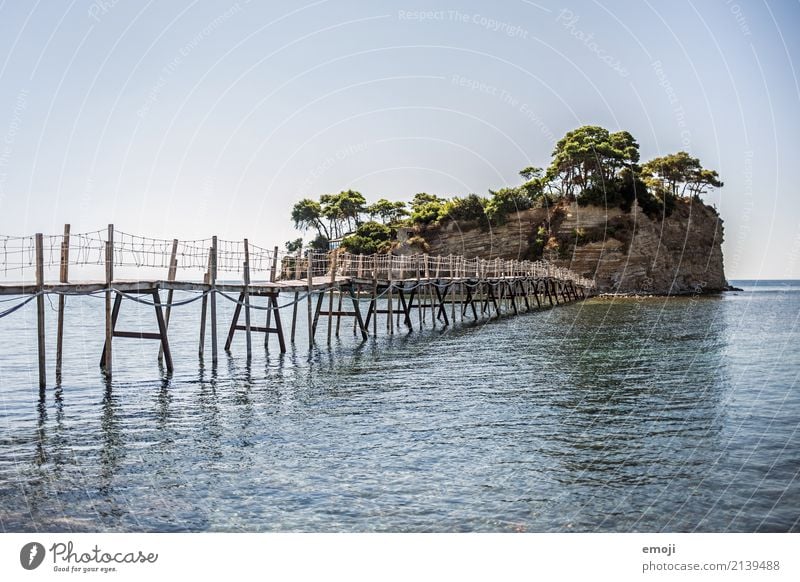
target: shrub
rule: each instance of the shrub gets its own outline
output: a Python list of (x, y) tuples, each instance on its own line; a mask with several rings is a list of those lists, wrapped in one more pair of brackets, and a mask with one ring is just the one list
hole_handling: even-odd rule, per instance
[(356, 254), (374, 254), (380, 252), (387, 252), (391, 245), (392, 233), (391, 228), (386, 225), (372, 221), (360, 225), (355, 233), (346, 237), (342, 241), (342, 247), (349, 252)]
[(473, 221), (483, 223), (487, 221), (485, 208), (486, 200), (473, 193), (464, 198), (455, 197), (444, 203), (440, 211), (439, 220), (448, 219), (459, 221)]
[(504, 188), (497, 191), (490, 191), (492, 196), (486, 205), (486, 211), (489, 218), (493, 224), (500, 224), (504, 223), (508, 215), (515, 212), (531, 208), (533, 205), (533, 201), (525, 188)]

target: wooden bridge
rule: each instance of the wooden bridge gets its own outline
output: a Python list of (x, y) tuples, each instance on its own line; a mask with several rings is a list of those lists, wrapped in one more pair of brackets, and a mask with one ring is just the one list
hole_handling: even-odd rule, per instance
[[(313, 347), (320, 319), (327, 318), (327, 341), (340, 334), (342, 318), (353, 318), (353, 330), (364, 340), (379, 333), (379, 317), (384, 315), (386, 333), (393, 334), (397, 328), (413, 329), (426, 323), (452, 325), (458, 320), (477, 320), (560, 305), (586, 298), (594, 292), (594, 283), (570, 271), (542, 261), (489, 260), (456, 256), (354, 255), (342, 252), (290, 254), (254, 245), (247, 240), (229, 241), (216, 237), (186, 241), (149, 238), (115, 231), (113, 224), (96, 232), (73, 234), (67, 224), (62, 235), (0, 236), (0, 295), (11, 297), (0, 302), (0, 319), (10, 315), (31, 301), (36, 300), (39, 373), (39, 387), (46, 387), (45, 326), (45, 295), (58, 296), (55, 375), (61, 381), (64, 338), (64, 312), (68, 296), (101, 294), (105, 297), (105, 342), (99, 363), (109, 379), (112, 372), (114, 338), (152, 339), (160, 342), (159, 358), (170, 372), (174, 369), (167, 333), (172, 309), (200, 301), (199, 356), (204, 358), (207, 323), (210, 327), (212, 364), (218, 360), (218, 331), (217, 302), (220, 297), (235, 304), (224, 347), (229, 351), (236, 331), (245, 333), (247, 358), (252, 357), (252, 333), (277, 335), (281, 352), (287, 351), (283, 309), (291, 309), (289, 341), (294, 344), (300, 306), (304, 304), (307, 320), (309, 349)], [(124, 298), (154, 308), (158, 331), (150, 333), (118, 330), (116, 326)], [(265, 325), (253, 324), (253, 310), (266, 312)], [(190, 298), (177, 300), (174, 291), (189, 292)], [(253, 303), (253, 297), (266, 297), (266, 306)], [(119, 278), (120, 271), (132, 272), (134, 279)], [(153, 277), (143, 278), (144, 272), (153, 272)], [(281, 305), (281, 295), (291, 300)]]

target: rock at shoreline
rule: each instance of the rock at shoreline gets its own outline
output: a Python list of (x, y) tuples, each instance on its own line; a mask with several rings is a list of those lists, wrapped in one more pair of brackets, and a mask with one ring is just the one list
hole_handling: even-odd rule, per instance
[[(510, 214), (504, 224), (486, 230), (473, 223), (451, 221), (419, 232), (402, 234), (406, 239), (424, 243), (425, 251), (433, 255), (459, 255), (471, 257), (514, 259), (534, 259), (542, 257), (587, 277), (595, 279), (600, 293), (623, 293), (643, 295), (697, 295), (732, 290), (725, 278), (721, 245), (723, 238), (722, 221), (715, 209), (697, 200), (678, 200), (672, 213), (667, 217), (650, 218), (636, 205), (629, 213), (617, 207), (580, 206), (576, 203), (561, 202), (548, 208), (536, 208)], [(549, 238), (546, 245), (537, 249), (535, 241), (542, 228), (547, 229)]]

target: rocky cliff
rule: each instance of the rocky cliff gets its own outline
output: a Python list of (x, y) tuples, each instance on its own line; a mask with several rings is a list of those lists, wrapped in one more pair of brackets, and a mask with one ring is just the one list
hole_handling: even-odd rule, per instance
[(718, 292), (727, 288), (721, 246), (723, 235), (722, 221), (715, 209), (700, 202), (679, 200), (670, 216), (653, 218), (644, 214), (637, 205), (629, 213), (615, 207), (581, 206), (575, 203), (561, 203), (551, 207), (530, 209), (509, 215), (504, 224), (488, 228), (472, 223), (446, 221), (438, 226), (414, 231), (402, 230), (398, 235), (398, 253), (425, 252), (435, 255), (479, 256), (485, 258), (526, 259), (545, 258), (596, 280), (600, 292), (667, 294), (671, 295)]

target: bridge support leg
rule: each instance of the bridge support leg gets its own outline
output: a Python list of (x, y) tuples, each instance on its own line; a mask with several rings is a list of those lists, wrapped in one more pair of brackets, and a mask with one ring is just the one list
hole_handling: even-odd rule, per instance
[(410, 305), (406, 301), (404, 291), (401, 286), (398, 290), (398, 294), (401, 308), (402, 308), (404, 316), (404, 322), (409, 331), (413, 331), (413, 326), (411, 321), (410, 312)]
[(367, 323), (366, 326), (362, 318), (359, 302), (354, 290), (352, 283), (348, 288), (348, 292), (352, 300), (356, 320), (363, 339), (365, 342), (368, 338)]
[(542, 280), (542, 285), (544, 289), (546, 297), (548, 301), (550, 307), (553, 307), (554, 302), (550, 291), (551, 283), (549, 279)]
[(462, 321), (466, 313), (468, 306), (472, 309), (474, 319), (477, 321), (478, 319), (477, 311), (475, 305), (475, 301), (473, 296), (472, 289), (467, 285), (466, 297), (462, 309)]
[[(136, 332), (116, 331), (116, 326), (122, 302), (122, 295), (116, 292), (112, 310), (111, 311), (110, 327), (111, 337), (118, 337), (144, 339), (154, 339), (160, 341), (164, 362), (169, 373), (173, 373), (173, 363), (167, 335), (167, 328), (158, 289), (147, 289), (138, 291), (137, 293), (149, 295), (153, 298), (153, 305), (159, 331), (158, 333)], [(108, 343), (104, 341), (100, 362), (101, 368), (106, 364), (106, 360), (108, 347)]]
[(437, 284), (434, 288), (438, 301), (438, 309), (437, 318), (444, 322), (445, 326), (449, 326), (450, 322), (447, 314), (446, 305), (444, 302), (444, 299), (447, 295), (450, 288), (448, 284), (445, 288), (444, 294), (442, 294)]

